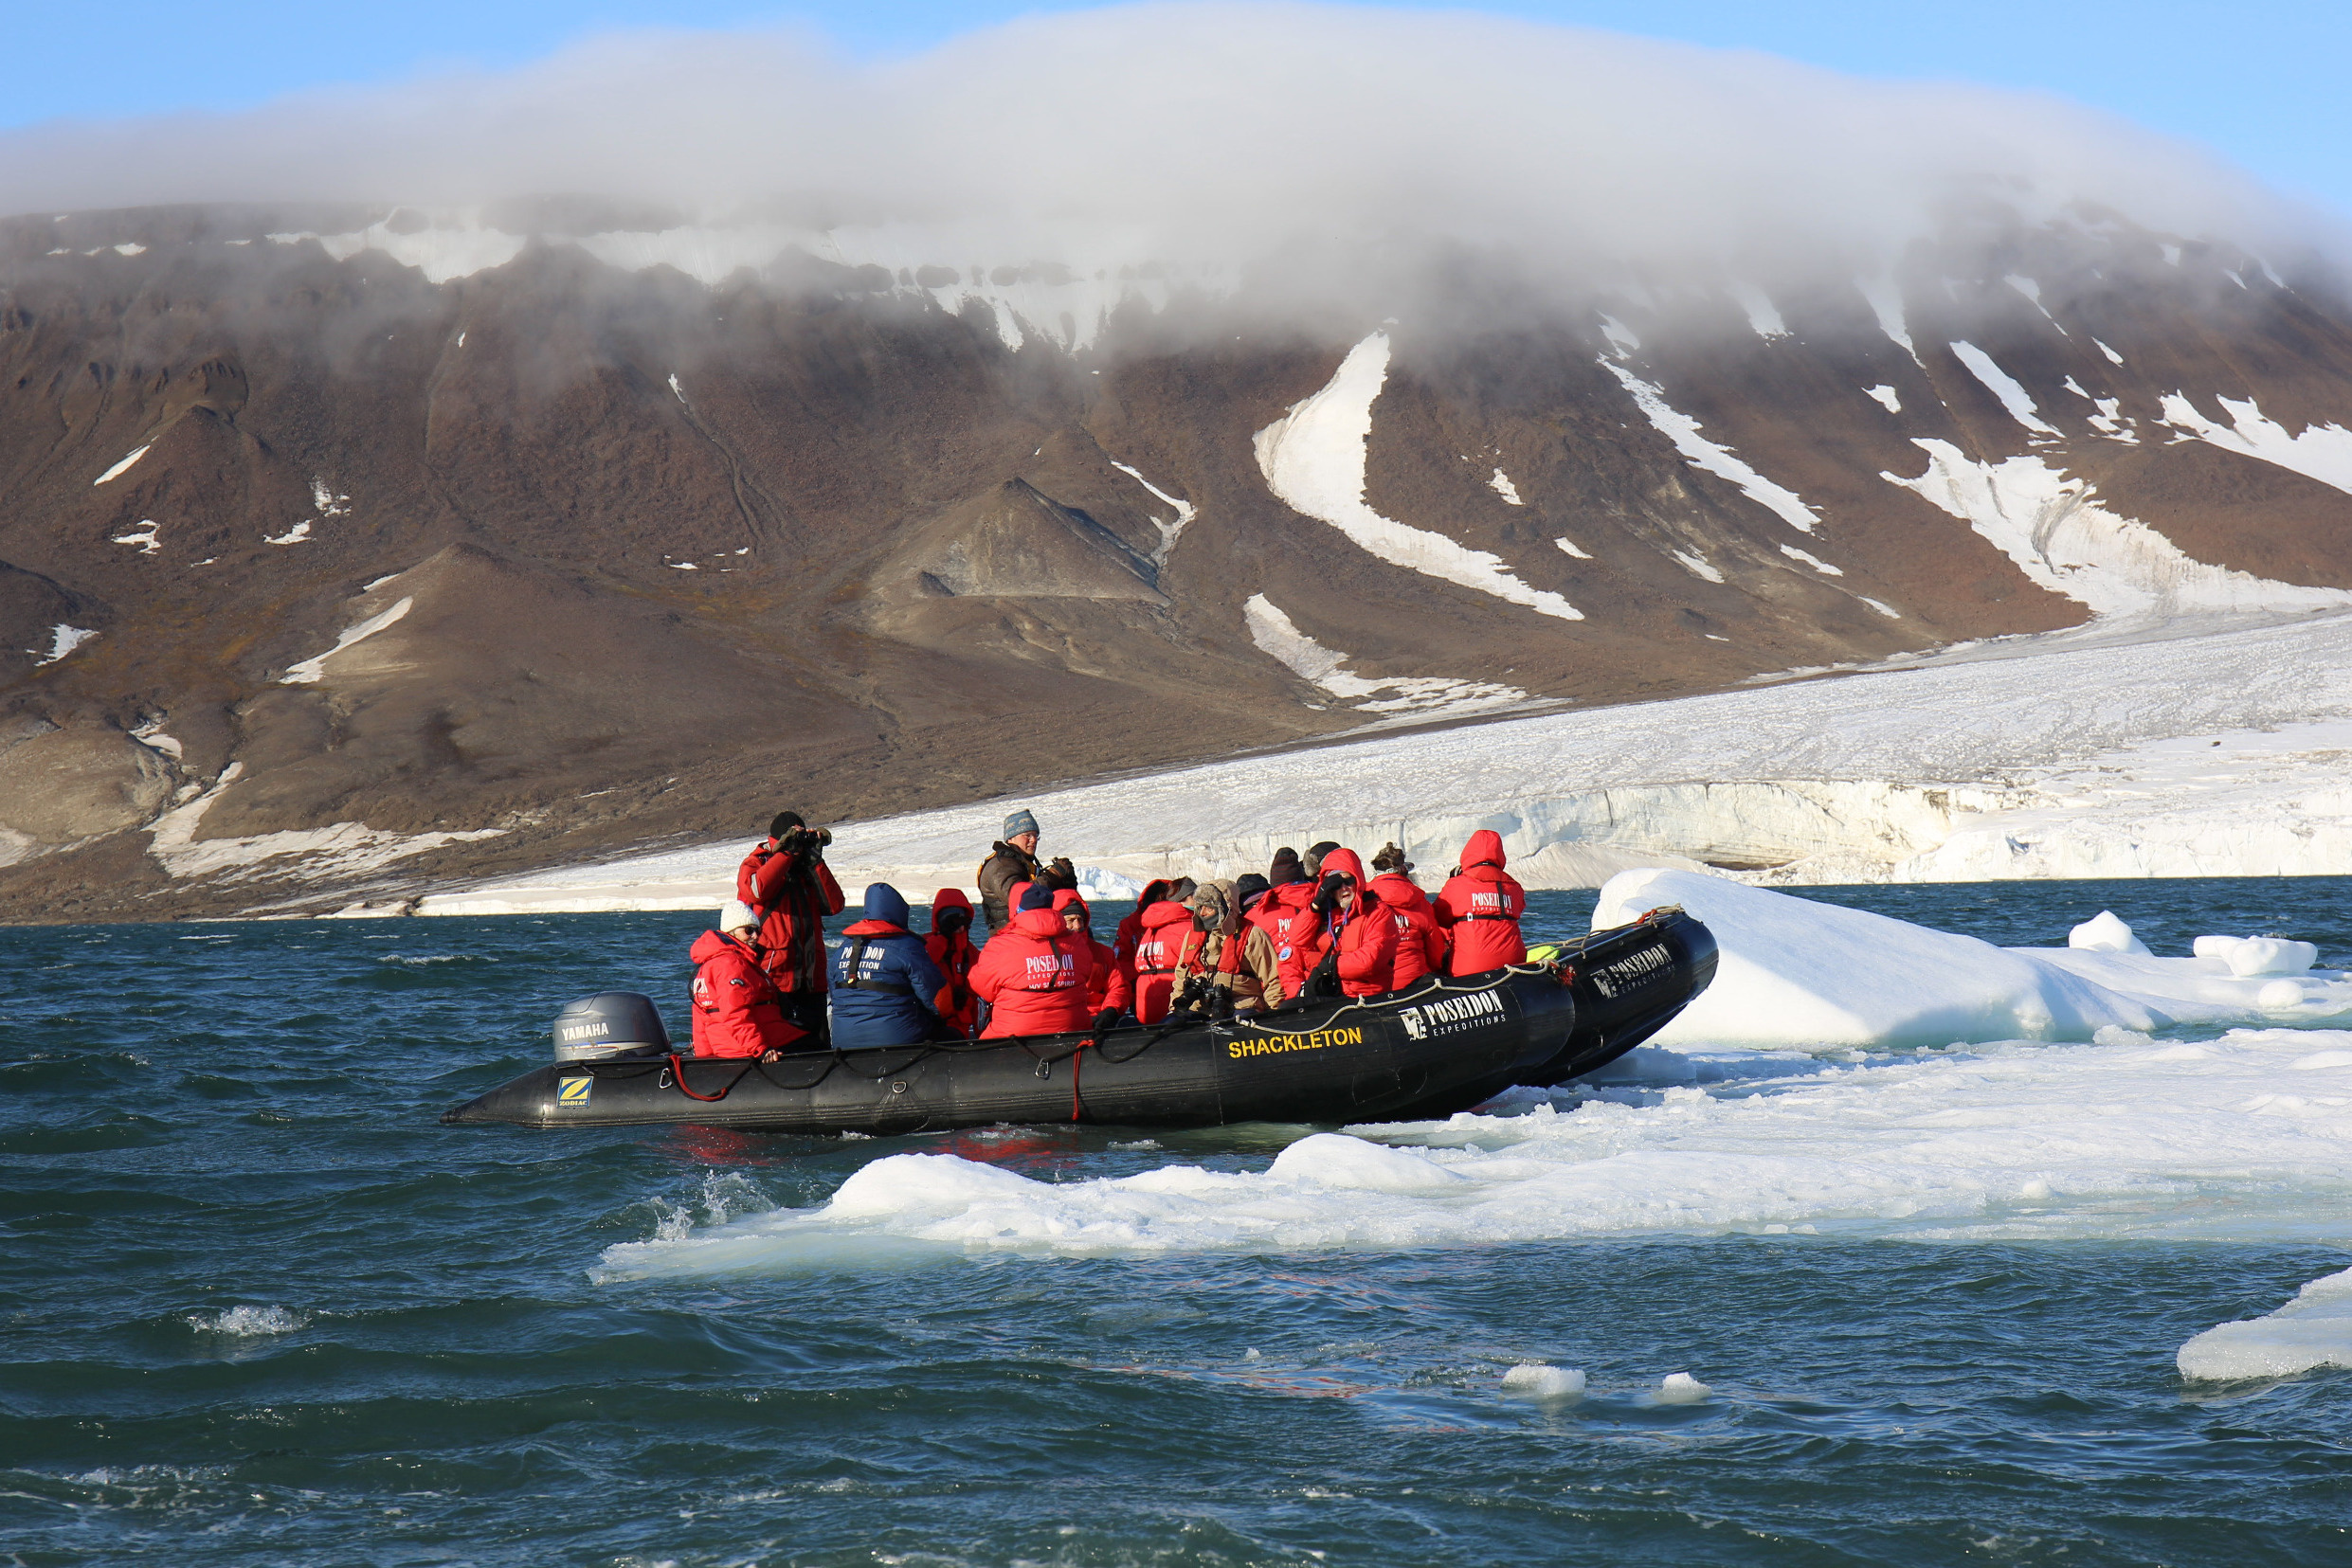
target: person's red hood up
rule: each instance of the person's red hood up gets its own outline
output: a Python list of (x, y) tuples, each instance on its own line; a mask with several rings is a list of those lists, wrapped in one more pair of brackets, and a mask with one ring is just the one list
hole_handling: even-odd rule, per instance
[(960, 889), (947, 888), (936, 891), (932, 906), (931, 931), (938, 934), (940, 914), (946, 910), (960, 909), (967, 912), (968, 920), (973, 910), (969, 899)]
[(1154, 879), (1148, 882), (1138, 896), (1137, 906), (1140, 910), (1168, 897), (1174, 885), (1172, 881), (1165, 879)]
[(1176, 925), (1189, 925), (1192, 920), (1192, 913), (1188, 906), (1166, 898), (1140, 912), (1142, 925), (1148, 930), (1157, 930)]
[(1353, 851), (1344, 848), (1330, 851), (1321, 861), (1318, 877), (1326, 877), (1335, 873), (1347, 875), (1361, 889), (1369, 883), (1360, 859)]
[(740, 943), (716, 930), (705, 930), (695, 942), (690, 949), (690, 961), (697, 964), (703, 964), (730, 947), (750, 955), (750, 949)]
[(1494, 830), (1479, 830), (1472, 835), (1466, 845), (1460, 864), (1465, 871), (1474, 866), (1489, 865), (1500, 870), (1507, 864), (1502, 838)]
[(1034, 937), (1048, 938), (1066, 935), (1061, 912), (1058, 910), (1047, 908), (1021, 911), (1013, 916), (1005, 928)]
[(1431, 906), (1427, 894), (1402, 871), (1387, 871), (1375, 875), (1369, 887), (1379, 895), (1381, 902), (1393, 908), (1430, 910)]

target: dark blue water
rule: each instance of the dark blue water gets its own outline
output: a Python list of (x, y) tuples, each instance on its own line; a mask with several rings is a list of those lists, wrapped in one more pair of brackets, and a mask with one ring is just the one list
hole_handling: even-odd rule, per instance
[[(2184, 1389), (2171, 1362), (2181, 1341), (2352, 1261), (2334, 1249), (2260, 1244), (1933, 1245), (1738, 1238), (1141, 1259), (1009, 1256), (694, 1282), (590, 1283), (603, 1249), (715, 1213), (813, 1203), (878, 1155), (940, 1146), (1063, 1180), (1174, 1162), (1259, 1169), (1296, 1129), (1239, 1128), (1123, 1150), (1117, 1128), (852, 1144), (678, 1130), (542, 1133), (438, 1126), (440, 1108), (540, 1061), (546, 1016), (568, 996), (616, 985), (676, 1000), (695, 917), (656, 915), (0, 931), (0, 1563), (721, 1564), (754, 1563), (2352, 1563), (2352, 1375), (2322, 1372), (2270, 1388)], [(1817, 890), (1815, 895), (2009, 942), (2046, 942), (2107, 906), (2168, 951), (2203, 930), (2278, 930), (2352, 955), (2347, 880)], [(1585, 1368), (1591, 1396), (1550, 1407), (1501, 1397), (1501, 1372), (1529, 1359)], [(1663, 1407), (1637, 1392), (1687, 1366), (1715, 1386), (1706, 1404)], [(1538, 895), (1552, 929), (1580, 927), (1590, 897)]]

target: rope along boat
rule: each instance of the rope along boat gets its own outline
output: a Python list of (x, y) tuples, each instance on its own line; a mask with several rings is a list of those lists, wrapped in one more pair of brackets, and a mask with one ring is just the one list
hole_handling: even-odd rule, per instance
[(1655, 1033), (1711, 981), (1716, 946), (1705, 927), (1676, 908), (1543, 952), (1542, 960), (1470, 977), (1432, 976), (1404, 990), (1369, 998), (1317, 1000), (1222, 1021), (1188, 1017), (1108, 1032), (939, 1042), (790, 1055), (772, 1061), (680, 1057), (661, 1040), (539, 1068), (443, 1114), (443, 1123), (565, 1126), (685, 1124), (754, 1131), (892, 1135), (1003, 1124), (1074, 1122), (1160, 1127), (1205, 1126), (1254, 1121), (1334, 1124), (1441, 1117), (1470, 1108), (1516, 1084), (1549, 1086), (1598, 1069)]

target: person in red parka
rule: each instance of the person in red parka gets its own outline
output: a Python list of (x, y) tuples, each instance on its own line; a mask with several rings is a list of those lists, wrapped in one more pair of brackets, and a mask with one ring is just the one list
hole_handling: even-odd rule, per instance
[(1168, 897), (1175, 883), (1167, 879), (1154, 879), (1145, 885), (1138, 896), (1134, 910), (1120, 921), (1112, 944), (1115, 958), (1122, 965), (1131, 967), (1135, 947), (1141, 937), (1144, 913), (1154, 905)]
[(1413, 867), (1400, 847), (1391, 841), (1375, 856), (1372, 864), (1375, 874), (1370, 886), (1398, 927), (1398, 950), (1392, 977), (1392, 989), (1402, 989), (1429, 974), (1443, 972), (1447, 949), (1446, 939), (1427, 896), (1412, 879)]
[[(1088, 1028), (1087, 988), (1094, 964), (1090, 942), (1067, 932), (1062, 916), (1052, 908), (1052, 892), (1030, 885), (1012, 905), (1016, 912), (987, 941), (968, 978), (974, 994), (991, 1009), (982, 1038), (1077, 1032)], [(1097, 1027), (1107, 1027), (1099, 1011), (1093, 1017)]]
[(1134, 1012), (1139, 1024), (1157, 1024), (1167, 1017), (1182, 982), (1186, 938), (1194, 931), (1192, 910), (1172, 897), (1160, 900), (1142, 911), (1142, 926), (1131, 962)]
[(977, 1026), (977, 1003), (968, 978), (980, 954), (968, 937), (974, 912), (968, 897), (959, 889), (938, 889), (932, 903), (931, 930), (925, 939), (928, 954), (948, 982), (948, 1008), (942, 1015), (942, 1022), (953, 1033), (970, 1038)]
[(738, 869), (736, 898), (760, 913), (762, 965), (781, 997), (783, 1011), (799, 1028), (821, 1036), (826, 1034), (826, 954), (822, 922), (845, 908), (843, 893), (821, 856), (832, 838), (828, 830), (809, 830), (799, 813), (785, 810), (770, 821), (768, 838), (749, 853)]
[(1435, 914), (1453, 945), (1446, 972), (1455, 976), (1478, 974), (1526, 961), (1526, 947), (1519, 922), (1527, 903), (1524, 889), (1505, 872), (1506, 857), (1500, 835), (1492, 830), (1480, 830), (1470, 837), (1459, 867), (1435, 900)]
[[(1317, 955), (1310, 978), (1329, 966), (1341, 994), (1351, 998), (1377, 995), (1393, 989), (1398, 942), (1397, 922), (1367, 885), (1359, 857), (1350, 850), (1333, 847), (1321, 858), (1322, 882), (1308, 910), (1317, 920)], [(1308, 994), (1317, 994), (1319, 988), (1311, 983)]]
[(784, 1051), (810, 1036), (785, 1018), (777, 992), (761, 966), (761, 954), (753, 943), (759, 924), (753, 911), (738, 900), (721, 909), (718, 928), (705, 931), (693, 945), (689, 956), (697, 967), (690, 989), (694, 1054), (699, 1057), (754, 1058)]
[(1091, 1016), (1103, 1012), (1125, 1013), (1133, 1001), (1131, 976), (1117, 960), (1113, 949), (1094, 937), (1091, 928), (1091, 910), (1077, 891), (1066, 889), (1054, 892), (1052, 907), (1062, 918), (1065, 930), (1083, 941), (1095, 964), (1087, 986), (1087, 1007)]

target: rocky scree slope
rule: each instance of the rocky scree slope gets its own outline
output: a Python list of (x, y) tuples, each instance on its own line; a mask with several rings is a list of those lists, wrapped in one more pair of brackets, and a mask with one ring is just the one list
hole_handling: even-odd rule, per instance
[(774, 244), (759, 265), (660, 214), (555, 223), (534, 215), (198, 208), (12, 219), (0, 234), (0, 919), (94, 919), (330, 908), (461, 877), (750, 830), (785, 803), (823, 820), (870, 816), (1389, 725), (1667, 695), (2114, 616), (2324, 610), (2352, 602), (2352, 312), (2237, 252), (2089, 222), (1923, 246), (1892, 276), (1771, 294), (1735, 279), (1599, 290), (1587, 306), (1266, 330), (1236, 282), (859, 260), (839, 236)]

